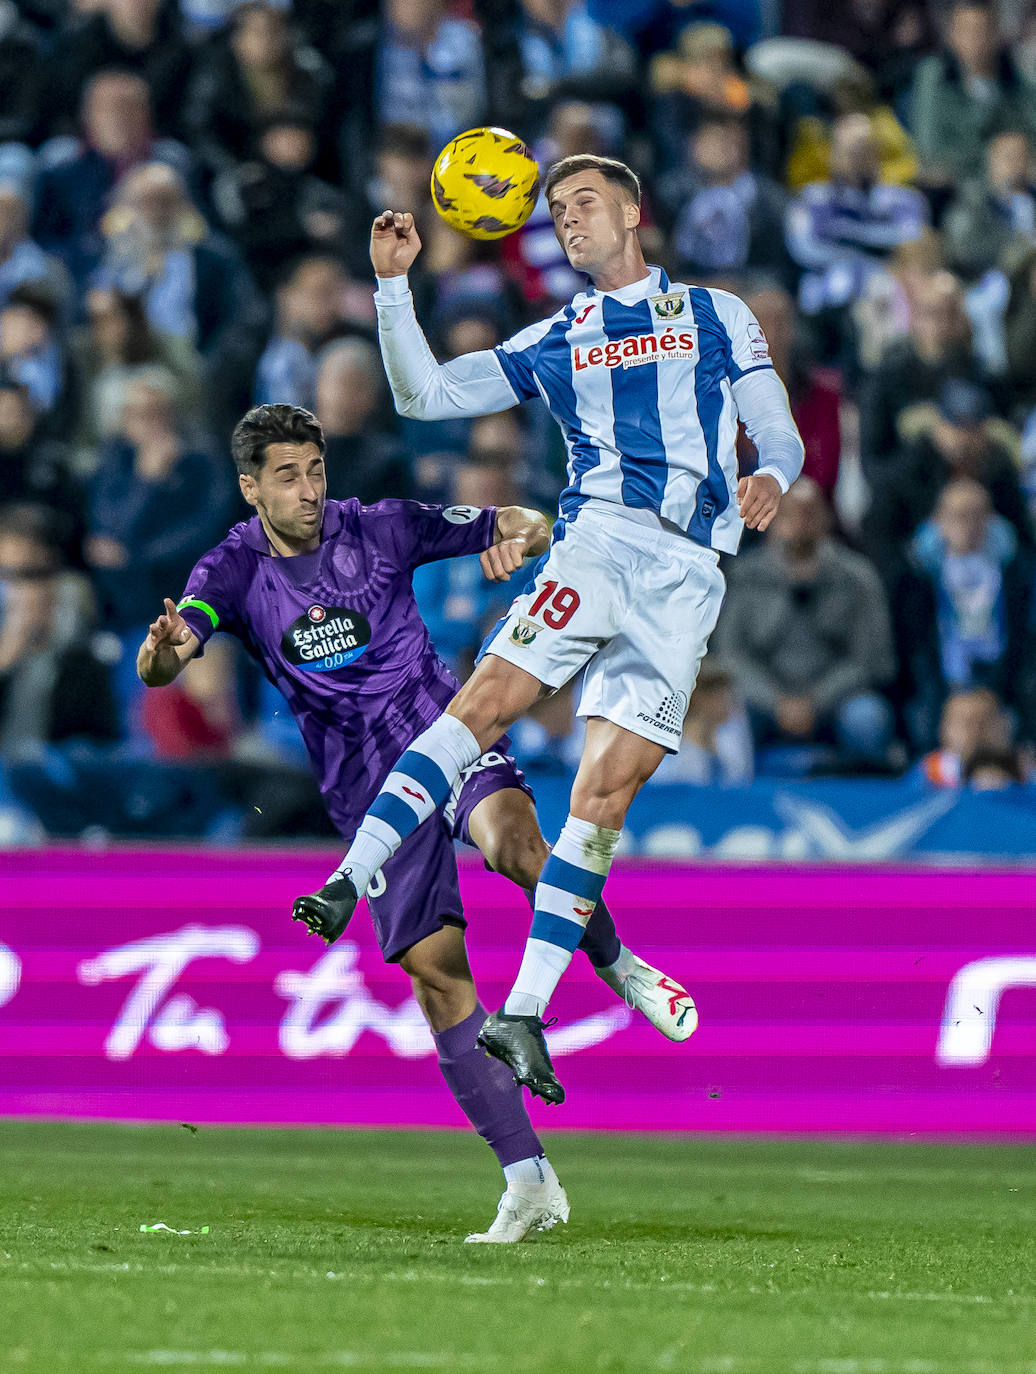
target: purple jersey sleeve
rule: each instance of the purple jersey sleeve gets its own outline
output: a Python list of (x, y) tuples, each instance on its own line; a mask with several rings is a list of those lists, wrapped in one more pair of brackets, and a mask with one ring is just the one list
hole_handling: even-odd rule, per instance
[(482, 552), (494, 543), (496, 507), (448, 506), (428, 505), (401, 499), (388, 499), (363, 509), (364, 523), (398, 568), (407, 572), (424, 563)]
[(238, 634), (237, 607), (239, 592), (230, 550), (223, 544), (204, 555), (194, 567), (177, 608), (189, 627), (199, 640), (199, 649), (196, 656), (201, 656), (208, 640), (217, 629)]

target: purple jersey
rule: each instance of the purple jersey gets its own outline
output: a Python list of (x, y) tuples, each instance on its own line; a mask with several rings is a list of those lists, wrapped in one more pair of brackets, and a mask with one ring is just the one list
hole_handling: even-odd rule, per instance
[(319, 548), (314, 553), (287, 557), (274, 556), (258, 516), (235, 526), (224, 540), (196, 563), (178, 610), (203, 645), (217, 628), (236, 635), (285, 697), (296, 719), (334, 824), (346, 835), (352, 834), (390, 770), (412, 740), (442, 713), (460, 684), (434, 651), (414, 599), (411, 582), (413, 569), (422, 563), (481, 551), (493, 544), (496, 508), (440, 507), (393, 499), (365, 507), (354, 499), (326, 502)]

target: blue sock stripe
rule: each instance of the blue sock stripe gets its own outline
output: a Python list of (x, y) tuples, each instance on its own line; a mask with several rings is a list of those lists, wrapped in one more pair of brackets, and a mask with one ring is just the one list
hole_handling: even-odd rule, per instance
[(567, 920), (550, 913), (536, 911), (534, 916), (530, 931), (530, 937), (572, 951), (578, 947), (584, 933), (584, 928), (576, 922)]
[(540, 881), (565, 892), (569, 892), (576, 896), (596, 903), (600, 898), (606, 881), (606, 877), (570, 863), (552, 853), (548, 858), (540, 876)]
[(408, 749), (399, 760), (392, 771), (410, 778), (427, 791), (433, 802), (437, 805), (445, 800), (451, 789), (451, 783), (436, 762), (427, 755), (413, 749)]
[(399, 836), (402, 841), (417, 828), (419, 821), (414, 811), (398, 797), (391, 793), (382, 792), (376, 797), (368, 812), (369, 816), (377, 818), (393, 829)]

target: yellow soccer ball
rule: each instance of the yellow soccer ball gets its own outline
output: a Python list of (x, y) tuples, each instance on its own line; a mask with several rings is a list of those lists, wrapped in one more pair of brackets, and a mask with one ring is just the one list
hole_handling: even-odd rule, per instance
[(432, 200), (438, 213), (451, 226), (467, 236), (482, 240), (498, 239), (520, 228), (532, 212), (539, 194), (539, 167), (524, 142), (507, 130), (493, 127), (481, 127), (459, 134), (439, 154), (433, 166), (431, 181)]

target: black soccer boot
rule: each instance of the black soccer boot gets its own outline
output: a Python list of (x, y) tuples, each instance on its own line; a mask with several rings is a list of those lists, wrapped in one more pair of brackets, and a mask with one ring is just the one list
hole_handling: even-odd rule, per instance
[(354, 885), (347, 876), (334, 877), (317, 892), (300, 896), (294, 900), (292, 920), (302, 921), (307, 925), (309, 934), (316, 934), (322, 937), (328, 945), (333, 944), (344, 932), (353, 914), (359, 898)]
[(555, 1075), (543, 1035), (544, 1022), (536, 1015), (512, 1015), (499, 1011), (489, 1015), (483, 1023), (477, 1039), (479, 1045), (510, 1068), (516, 1081), (551, 1104), (561, 1104), (565, 1098), (565, 1091)]

